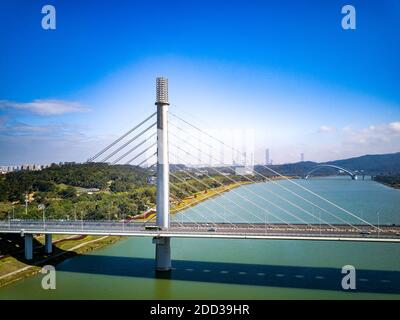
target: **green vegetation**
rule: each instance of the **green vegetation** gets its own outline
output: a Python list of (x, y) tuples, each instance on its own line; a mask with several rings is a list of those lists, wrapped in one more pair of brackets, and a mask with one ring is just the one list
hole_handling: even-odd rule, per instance
[[(9, 173), (0, 177), (0, 220), (9, 217), (39, 219), (43, 217), (43, 210), (39, 209), (39, 205), (44, 205), (46, 218), (51, 219), (118, 219), (136, 215), (144, 211), (155, 203), (155, 187), (147, 185), (146, 180), (150, 173), (144, 169), (132, 166), (110, 165), (102, 163), (91, 163), (87, 164), (78, 164), (54, 165), (41, 171), (24, 171)], [(26, 211), (25, 200), (28, 202)]]
[[(72, 164), (54, 165), (41, 171), (19, 171), (0, 176), (0, 219), (14, 218), (19, 219), (42, 219), (44, 205), (46, 219), (83, 219), (87, 220), (108, 219), (128, 219), (142, 213), (155, 206), (156, 196), (156, 186), (147, 184), (147, 178), (155, 173), (142, 168), (126, 165), (109, 165), (104, 163)], [(189, 174), (182, 170), (173, 172), (178, 179), (171, 177), (171, 182), (177, 187), (171, 187), (171, 195), (173, 204), (185, 198), (208, 189), (247, 181), (245, 177), (232, 175), (226, 176), (217, 173), (209, 168), (206, 174), (199, 174), (194, 170)]]
[(375, 176), (374, 179), (376, 181), (382, 183), (391, 187), (400, 189), (400, 176), (398, 175), (396, 176)]
[(76, 164), (72, 163), (70, 164), (59, 165), (53, 164), (50, 167), (40, 171), (22, 171), (10, 173), (5, 176), (0, 184), (0, 196), (3, 201), (5, 196), (10, 201), (25, 201), (25, 192), (53, 192), (57, 191), (57, 185), (63, 184), (69, 186), (87, 188), (93, 188), (104, 189), (108, 188), (110, 182), (118, 185), (120, 188), (129, 184), (131, 187), (136, 184), (142, 185), (146, 182), (146, 178), (148, 174), (145, 169), (126, 165), (117, 165), (113, 166), (103, 163)]

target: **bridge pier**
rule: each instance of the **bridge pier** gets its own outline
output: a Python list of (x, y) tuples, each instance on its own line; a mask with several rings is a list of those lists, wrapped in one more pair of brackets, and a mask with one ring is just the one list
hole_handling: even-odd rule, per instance
[(24, 237), (24, 251), (25, 259), (28, 260), (32, 260), (33, 258), (33, 235), (31, 234), (25, 234)]
[(156, 252), (155, 256), (156, 262), (156, 271), (170, 271), (171, 269), (171, 254), (170, 241), (170, 237), (153, 237), (153, 242), (156, 246)]
[(52, 234), (45, 234), (45, 243), (44, 250), (45, 248), (45, 253), (50, 254), (52, 253)]

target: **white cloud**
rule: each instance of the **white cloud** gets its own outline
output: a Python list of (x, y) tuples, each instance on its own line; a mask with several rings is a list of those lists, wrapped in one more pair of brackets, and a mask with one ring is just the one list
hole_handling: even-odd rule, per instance
[(400, 134), (400, 121), (396, 122), (393, 122), (389, 124), (389, 128), (395, 132), (399, 132)]
[(12, 101), (4, 100), (0, 100), (0, 108), (10, 108), (20, 110), (26, 110), (38, 115), (47, 116), (56, 115), (60, 115), (68, 113), (83, 112), (89, 111), (90, 110), (81, 104), (81, 103), (73, 101), (57, 100), (42, 100), (38, 99), (31, 102), (24, 103)]
[(286, 158), (290, 161), (297, 161), (299, 153), (304, 152), (307, 160), (316, 161), (320, 162), (355, 157), (367, 154), (379, 154), (400, 152), (400, 121), (395, 121), (377, 124), (371, 124), (360, 127), (351, 126), (337, 127), (333, 130), (331, 126), (321, 126), (316, 132), (323, 132), (319, 135), (315, 135), (316, 130), (302, 148), (297, 141), (294, 145), (290, 146), (290, 150), (295, 150), (294, 156), (291, 156), (287, 150), (288, 146), (284, 146), (279, 152), (286, 155)]
[(319, 128), (318, 132), (323, 133), (335, 132), (336, 130), (337, 129), (333, 126), (323, 125)]
[(79, 126), (61, 123), (52, 123), (40, 125), (34, 125), (21, 122), (6, 122), (2, 126), (0, 117), (0, 137), (9, 137), (13, 136), (15, 137), (28, 136), (32, 138), (40, 137), (49, 139), (70, 136), (83, 136), (84, 128)]
[(371, 145), (371, 146), (379, 144), (395, 145), (397, 146), (400, 140), (400, 122), (393, 122), (391, 123), (375, 125), (371, 125), (365, 128), (359, 129), (343, 128), (344, 137), (344, 142), (356, 144)]
[(38, 163), (47, 163), (65, 161), (84, 161), (100, 149), (106, 142), (97, 140), (93, 137), (87, 135), (87, 128), (75, 125), (60, 123), (53, 123), (41, 125), (34, 125), (21, 122), (6, 123), (4, 127), (0, 127), (0, 165), (5, 165), (35, 162)]

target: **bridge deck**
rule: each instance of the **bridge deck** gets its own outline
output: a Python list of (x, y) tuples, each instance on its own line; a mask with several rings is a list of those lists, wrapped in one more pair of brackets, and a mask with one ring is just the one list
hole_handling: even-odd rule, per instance
[(0, 221), (0, 233), (43, 234), (73, 234), (96, 235), (140, 236), (155, 237), (177, 237), (202, 238), (259, 239), (320, 240), (368, 241), (387, 242), (400, 242), (400, 226), (380, 226), (380, 231), (371, 226), (365, 225), (358, 225), (354, 227), (343, 225), (334, 225), (334, 228), (326, 225), (315, 225), (295, 224), (293, 228), (287, 225), (279, 224), (273, 224), (213, 223), (172, 223), (168, 230), (149, 230), (145, 227), (155, 227), (155, 224), (136, 222), (90, 221), (48, 221), (44, 223), (41, 221)]

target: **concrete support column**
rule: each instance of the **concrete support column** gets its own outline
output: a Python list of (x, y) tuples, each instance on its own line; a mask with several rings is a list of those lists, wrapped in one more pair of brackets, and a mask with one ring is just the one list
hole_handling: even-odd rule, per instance
[(25, 241), (24, 247), (25, 259), (28, 260), (32, 260), (33, 258), (33, 235), (31, 234), (25, 234), (24, 237), (24, 243)]
[(156, 271), (170, 271), (171, 269), (171, 257), (170, 238), (168, 237), (157, 237), (153, 238), (153, 243), (156, 244)]
[(50, 254), (52, 253), (52, 234), (45, 234), (45, 253)]

